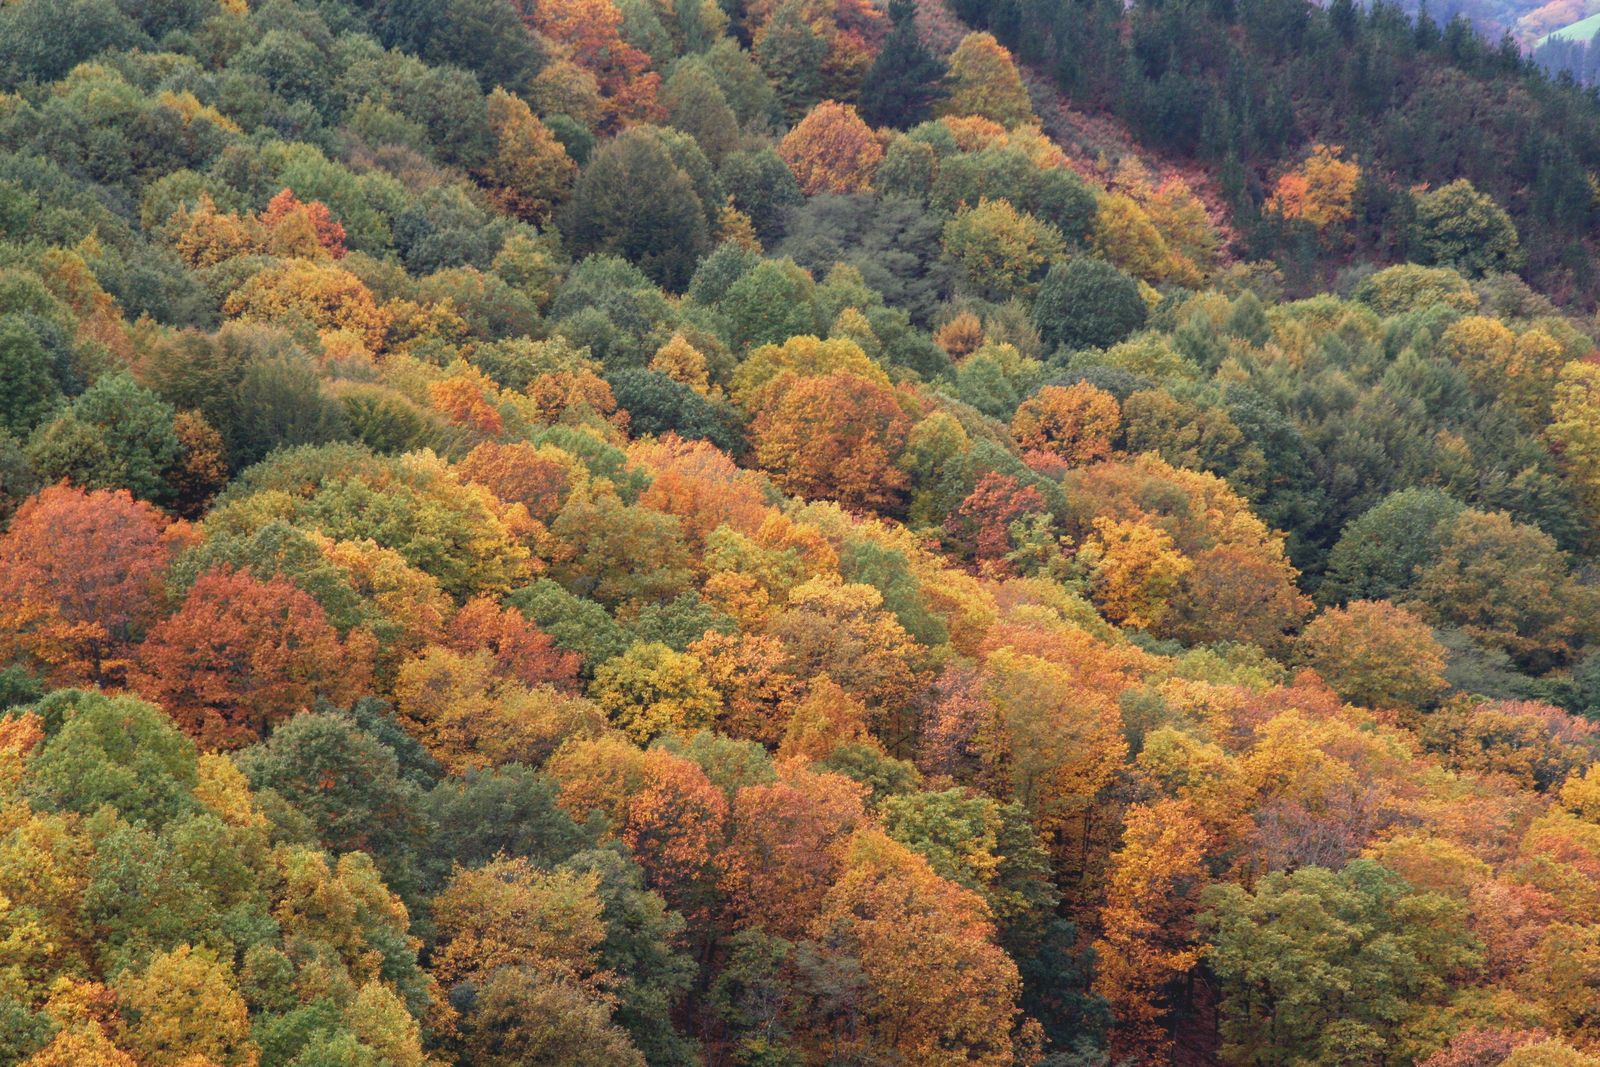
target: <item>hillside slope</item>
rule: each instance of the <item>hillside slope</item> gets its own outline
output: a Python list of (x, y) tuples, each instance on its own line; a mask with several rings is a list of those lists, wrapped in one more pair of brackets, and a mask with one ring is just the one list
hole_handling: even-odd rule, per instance
[[(18, 0), (0, 7), (0, 1067), (1097, 1067), (1173, 1063), (1281, 1067), (1597, 1067), (1600, 1039), (1591, 1006), (1600, 949), (1600, 357), (1582, 269), (1542, 244), (1559, 218), (1519, 176), (1587, 174), (1585, 144), (1546, 172), (1527, 116), (1587, 136), (1600, 107), (1468, 43), (1380, 12), (1352, 23), (1285, 3), (981, 5), (1007, 46), (931, 2), (506, 0)], [(1441, 97), (1476, 103), (1470, 129), (1435, 130)]]

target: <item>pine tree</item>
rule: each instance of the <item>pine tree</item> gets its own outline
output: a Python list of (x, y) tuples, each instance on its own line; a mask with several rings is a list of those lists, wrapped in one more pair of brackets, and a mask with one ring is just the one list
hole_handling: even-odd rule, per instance
[(863, 117), (871, 125), (907, 129), (931, 118), (934, 107), (945, 95), (944, 81), (948, 68), (946, 63), (927, 49), (919, 37), (915, 22), (915, 6), (912, 0), (891, 0), (889, 10), (893, 27), (873, 65), (863, 81), (861, 96)]

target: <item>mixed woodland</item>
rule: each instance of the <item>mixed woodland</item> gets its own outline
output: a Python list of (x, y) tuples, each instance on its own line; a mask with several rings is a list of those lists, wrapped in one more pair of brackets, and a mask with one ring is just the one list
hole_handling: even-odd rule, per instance
[(0, 6), (0, 1067), (1078, 1067), (1212, 1063), (1257, 1067), (1595, 1067), (1600, 1059), (1600, 103), (1465, 22), (1342, 0), (763, 0), (13, 0)]

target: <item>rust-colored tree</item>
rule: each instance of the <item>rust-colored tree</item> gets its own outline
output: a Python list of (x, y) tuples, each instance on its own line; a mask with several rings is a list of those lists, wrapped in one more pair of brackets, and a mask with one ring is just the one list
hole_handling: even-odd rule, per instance
[[(987, 907), (978, 895), (936, 875), (925, 859), (875, 829), (859, 829), (844, 850), (842, 874), (824, 898), (823, 909), (811, 923), (811, 933), (832, 952), (857, 965), (868, 988), (858, 1023), (844, 1040), (863, 1049), (888, 1049), (910, 1064), (1006, 1067), (1014, 1062), (1012, 1035), (1021, 983), (1015, 965), (993, 941), (994, 929)], [(929, 973), (942, 975), (941, 981), (928, 982)]]
[(1120, 406), (1113, 395), (1086, 382), (1079, 382), (1067, 387), (1046, 385), (1019, 406), (1012, 420), (1012, 434), (1022, 449), (1046, 451), (1060, 457), (1071, 467), (1106, 458), (1111, 454), (1113, 440), (1120, 424)]
[(484, 486), (503, 502), (523, 504), (532, 517), (547, 524), (554, 520), (574, 483), (581, 475), (581, 465), (572, 457), (553, 448), (536, 446), (527, 442), (498, 443), (489, 441), (476, 446), (457, 466), (456, 471), (464, 479)]
[(779, 388), (755, 420), (751, 432), (756, 458), (784, 489), (802, 496), (835, 499), (849, 506), (861, 508), (894, 508), (899, 504), (906, 486), (906, 476), (895, 464), (909, 430), (909, 420), (890, 388), (845, 371), (821, 377), (798, 378)]
[(658, 890), (671, 906), (698, 922), (706, 922), (715, 907), (728, 806), (724, 793), (708, 780), (703, 770), (694, 762), (658, 749), (646, 753), (641, 768), (642, 787), (628, 799), (622, 837), (644, 869), (652, 887)]
[(667, 117), (658, 100), (661, 81), (660, 74), (649, 70), (650, 60), (646, 54), (625, 40), (621, 33), (623, 15), (610, 0), (560, 0), (552, 3), (541, 0), (513, 0), (526, 25), (568, 49), (574, 62), (594, 76), (602, 97), (602, 118), (608, 129), (635, 122), (659, 121)]
[(451, 621), (447, 633), (447, 643), (458, 652), (468, 653), (482, 649), (491, 652), (501, 675), (529, 686), (547, 684), (562, 688), (575, 687), (580, 661), (579, 655), (557, 648), (551, 638), (516, 610), (502, 607), (489, 597), (477, 597), (465, 604)]
[(801, 939), (842, 867), (839, 845), (865, 819), (863, 787), (839, 775), (814, 773), (799, 761), (781, 765), (779, 782), (744, 787), (734, 796), (730, 838), (723, 880), (731, 916), (739, 926), (756, 927), (786, 938)]
[(62, 685), (111, 680), (120, 670), (129, 648), (155, 619), (162, 606), (161, 576), (170, 558), (171, 537), (164, 537), (165, 519), (153, 506), (134, 500), (126, 490), (86, 492), (63, 484), (45, 489), (22, 504), (0, 541), (0, 659), (19, 658), (40, 668), (51, 681)]
[(184, 730), (208, 747), (231, 748), (259, 739), (273, 724), (313, 706), (318, 695), (343, 704), (360, 694), (370, 674), (368, 649), (354, 638), (342, 642), (315, 600), (281, 576), (263, 582), (243, 572), (217, 568), (197, 579), (177, 613), (156, 625), (139, 649), (129, 683), (141, 694), (163, 705)]
[(268, 233), (269, 247), (280, 234), (284, 234), (291, 228), (307, 228), (319, 248), (331, 258), (343, 258), (346, 253), (345, 244), (346, 232), (344, 226), (335, 219), (327, 206), (319, 201), (302, 202), (291, 189), (285, 188), (271, 199), (259, 218)]
[(856, 193), (868, 190), (884, 152), (876, 136), (851, 106), (827, 99), (818, 104), (781, 141), (778, 151), (795, 175), (805, 195), (823, 193)]
[(946, 536), (955, 547), (969, 553), (982, 570), (1002, 575), (1011, 570), (1006, 557), (1016, 548), (1011, 533), (1012, 524), (1031, 515), (1043, 514), (1046, 510), (1045, 499), (1036, 487), (1023, 485), (1013, 476), (988, 471), (945, 523)]

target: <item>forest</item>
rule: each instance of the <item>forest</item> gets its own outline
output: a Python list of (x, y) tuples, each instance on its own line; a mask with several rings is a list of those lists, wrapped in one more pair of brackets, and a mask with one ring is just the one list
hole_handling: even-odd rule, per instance
[(0, 1067), (1600, 1067), (1600, 102), (1458, 19), (1336, 0), (812, 0), (11, 0), (0, 5)]

